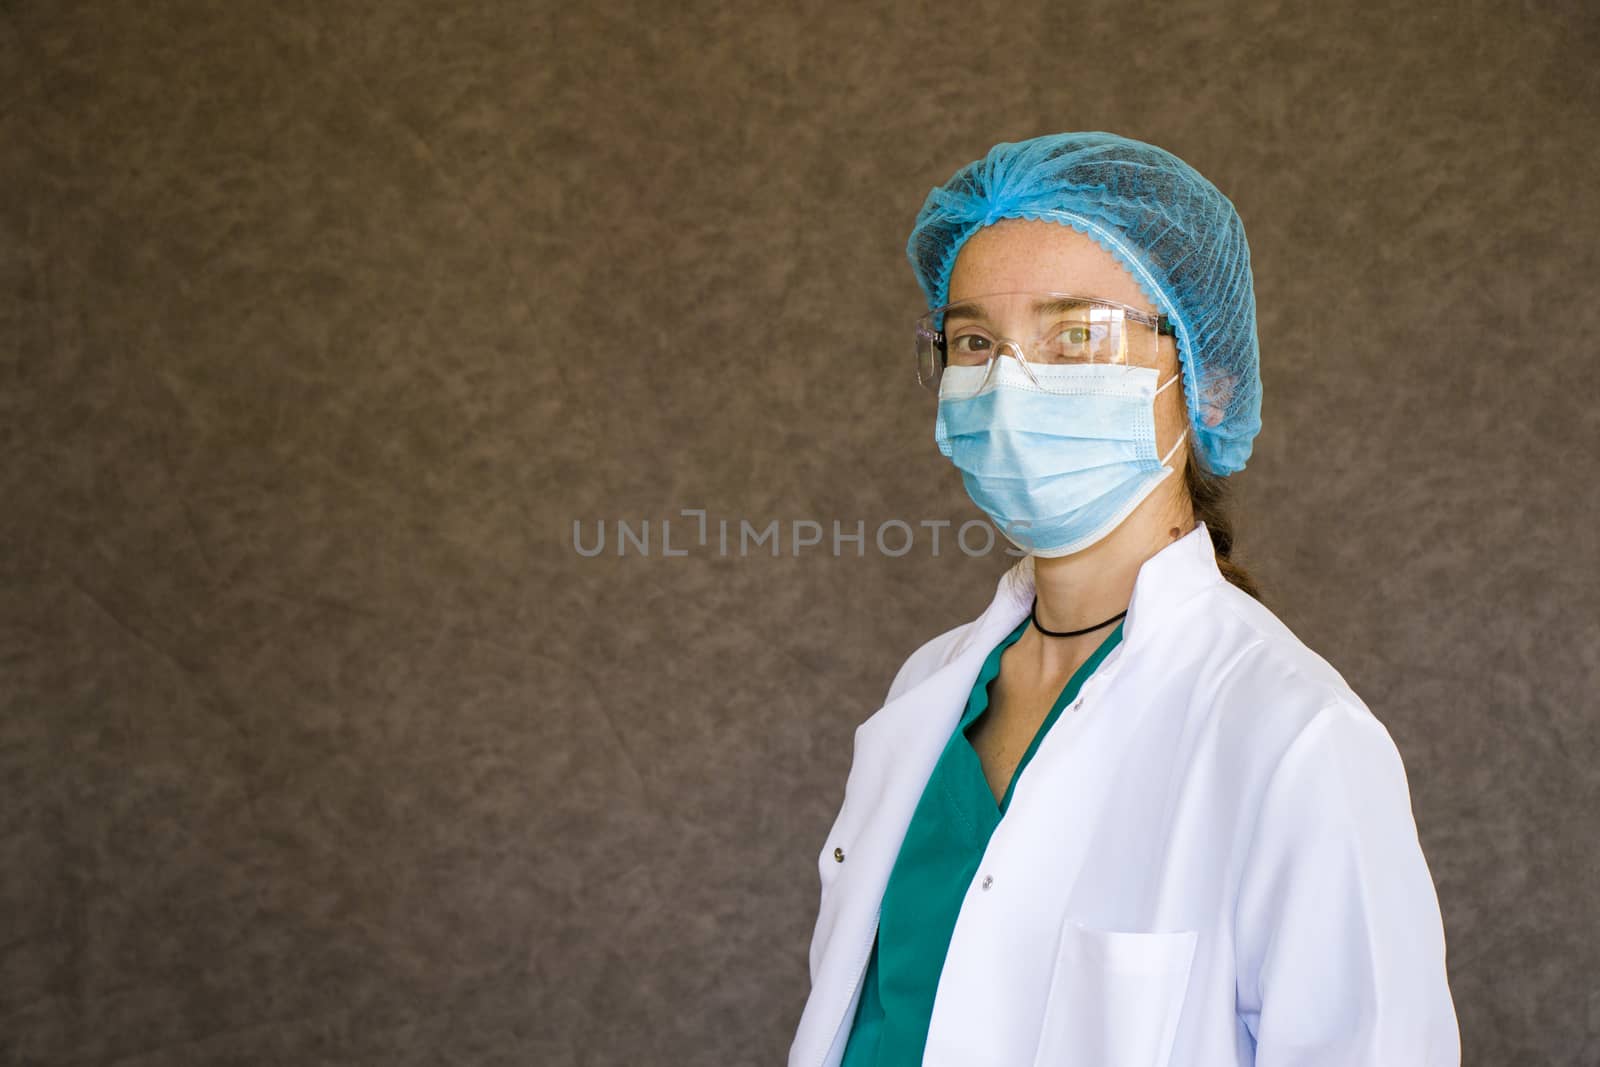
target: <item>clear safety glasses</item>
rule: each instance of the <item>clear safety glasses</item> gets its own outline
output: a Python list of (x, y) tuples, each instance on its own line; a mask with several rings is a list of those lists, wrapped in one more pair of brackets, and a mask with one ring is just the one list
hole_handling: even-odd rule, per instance
[(1117, 364), (1155, 368), (1159, 366), (1160, 336), (1176, 334), (1168, 317), (1093, 297), (1057, 292), (1013, 292), (978, 296), (940, 307), (918, 317), (915, 326), (918, 381), (936, 393), (947, 365), (993, 367), (994, 359), (1006, 353), (1016, 358), (1030, 378), (1034, 377), (1030, 365)]

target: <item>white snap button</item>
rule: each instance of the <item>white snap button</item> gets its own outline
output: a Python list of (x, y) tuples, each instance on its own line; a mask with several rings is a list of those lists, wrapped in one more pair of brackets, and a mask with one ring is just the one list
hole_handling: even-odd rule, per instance
[(981, 886), (983, 890), (988, 890), (991, 886), (993, 882), (993, 877), (985, 875)]

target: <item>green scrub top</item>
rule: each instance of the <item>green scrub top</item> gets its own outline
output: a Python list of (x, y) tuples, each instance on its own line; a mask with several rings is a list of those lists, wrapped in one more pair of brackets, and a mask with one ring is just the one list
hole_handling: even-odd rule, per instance
[(1002, 655), (1032, 623), (1027, 617), (990, 652), (971, 690), (965, 713), (938, 760), (911, 819), (884, 893), (878, 933), (871, 951), (861, 995), (841, 1067), (902, 1067), (921, 1063), (937, 984), (961, 906), (992, 834), (1007, 809), (1016, 784), (1044, 736), (1087, 679), (1122, 638), (1122, 620), (1068, 681), (1027, 748), (998, 806), (966, 731), (989, 709), (989, 687), (998, 674)]

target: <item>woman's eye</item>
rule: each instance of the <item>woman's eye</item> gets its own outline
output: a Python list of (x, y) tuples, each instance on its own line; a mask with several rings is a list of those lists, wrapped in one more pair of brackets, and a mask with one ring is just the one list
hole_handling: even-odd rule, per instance
[(991, 343), (989, 338), (979, 335), (963, 335), (952, 340), (949, 349), (951, 357), (971, 358), (978, 357), (986, 358), (990, 350)]
[(1074, 324), (1060, 324), (1053, 335), (1052, 347), (1056, 358), (1090, 359), (1100, 346), (1103, 338), (1104, 329), (1093, 324), (1084, 323)]

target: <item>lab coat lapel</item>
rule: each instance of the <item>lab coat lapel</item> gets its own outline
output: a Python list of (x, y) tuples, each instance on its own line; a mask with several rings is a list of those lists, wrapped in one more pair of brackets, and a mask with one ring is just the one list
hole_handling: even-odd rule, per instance
[(845, 807), (826, 848), (842, 848), (846, 857), (818, 916), (819, 949), (814, 985), (799, 1026), (791, 1063), (833, 1063), (848, 1030), (842, 1028), (867, 962), (884, 891), (909, 823), (938, 759), (956, 725), (987, 653), (1028, 613), (1032, 587), (1031, 557), (1022, 559), (1003, 576), (988, 608), (955, 640), (944, 661), (928, 677), (892, 699), (858, 727)]

